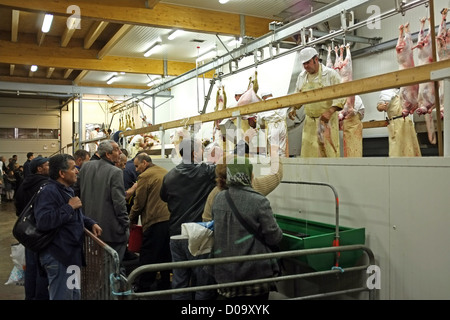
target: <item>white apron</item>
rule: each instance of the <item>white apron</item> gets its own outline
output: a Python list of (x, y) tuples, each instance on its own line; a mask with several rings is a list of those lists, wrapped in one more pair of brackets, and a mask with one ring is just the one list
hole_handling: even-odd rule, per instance
[[(305, 111), (305, 118), (302, 136), (301, 157), (340, 157), (338, 112), (334, 112), (328, 124), (331, 128), (331, 140), (334, 145), (334, 148), (326, 138), (323, 144), (319, 143), (319, 138), (317, 133), (320, 120), (320, 116), (332, 106), (332, 100), (324, 101), (304, 105)], [(319, 82), (310, 82), (306, 81), (301, 88), (301, 92), (305, 92), (323, 87), (322, 82), (322, 71), (320, 67), (319, 74)]]
[(389, 136), (389, 157), (416, 157), (421, 156), (421, 151), (418, 142), (417, 135), (413, 123), (409, 117), (404, 118), (402, 117), (394, 119), (393, 118), (402, 114), (402, 108), (400, 99), (397, 94), (391, 101), (388, 106), (387, 111), (388, 118), (394, 120), (389, 120), (388, 128)]

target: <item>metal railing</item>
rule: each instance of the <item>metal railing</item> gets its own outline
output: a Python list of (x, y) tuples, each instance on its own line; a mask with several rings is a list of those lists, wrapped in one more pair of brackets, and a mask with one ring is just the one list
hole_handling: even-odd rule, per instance
[(87, 229), (85, 229), (84, 251), (86, 259), (86, 266), (83, 267), (81, 273), (81, 300), (114, 300), (119, 298), (122, 294), (126, 279), (120, 273), (120, 268), (119, 257), (116, 251), (102, 241)]
[[(219, 258), (202, 259), (198, 260), (155, 264), (140, 266), (130, 273), (127, 279), (127, 290), (124, 295), (129, 299), (137, 299), (178, 293), (182, 293), (223, 288), (237, 286), (248, 285), (262, 283), (268, 283), (294, 280), (336, 274), (341, 274), (345, 272), (366, 272), (368, 267), (375, 264), (373, 252), (367, 247), (363, 245), (349, 245), (344, 246), (309, 249), (286, 251), (271, 253), (242, 256)], [(368, 260), (368, 264), (346, 268), (333, 268), (328, 271), (321, 271), (296, 274), (283, 275), (273, 278), (267, 278), (210, 285), (176, 289), (163, 290), (137, 293), (132, 291), (132, 285), (138, 277), (144, 273), (181, 268), (190, 268), (202, 266), (267, 259), (285, 259), (308, 255), (336, 252), (354, 251), (355, 250), (362, 250), (367, 254)], [(368, 291), (370, 301), (375, 299), (375, 290), (363, 285), (359, 287), (313, 295), (290, 298), (287, 300), (292, 300), (322, 298), (337, 295)]]

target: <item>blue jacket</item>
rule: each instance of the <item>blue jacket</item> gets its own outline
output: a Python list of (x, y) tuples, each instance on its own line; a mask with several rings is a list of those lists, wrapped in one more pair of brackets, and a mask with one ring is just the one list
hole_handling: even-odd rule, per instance
[(66, 266), (73, 265), (82, 266), (84, 261), (83, 251), (84, 235), (84, 226), (90, 231), (95, 223), (92, 219), (85, 217), (80, 208), (75, 210), (68, 204), (69, 199), (74, 196), (73, 188), (67, 187), (56, 181), (50, 179), (48, 184), (42, 190), (36, 198), (34, 209), (37, 227), (42, 230), (50, 230), (56, 228), (60, 229), (50, 246), (46, 249), (53, 257)]

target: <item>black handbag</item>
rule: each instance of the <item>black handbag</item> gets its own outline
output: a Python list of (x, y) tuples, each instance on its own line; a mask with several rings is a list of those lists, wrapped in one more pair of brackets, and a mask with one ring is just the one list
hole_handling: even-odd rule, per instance
[(16, 222), (15, 223), (12, 231), (13, 235), (24, 247), (36, 252), (39, 252), (45, 249), (52, 242), (58, 231), (58, 228), (46, 231), (39, 230), (36, 225), (36, 222), (34, 214), (34, 203), (37, 196), (42, 190), (45, 185), (43, 185), (33, 196), (20, 214)]

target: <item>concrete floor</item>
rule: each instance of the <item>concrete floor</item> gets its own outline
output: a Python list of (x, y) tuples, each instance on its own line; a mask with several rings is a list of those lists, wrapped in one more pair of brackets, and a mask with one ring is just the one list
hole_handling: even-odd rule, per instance
[(13, 202), (7, 202), (6, 200), (2, 200), (0, 207), (0, 300), (24, 300), (24, 287), (15, 285), (4, 285), (8, 280), (14, 265), (10, 256), (11, 252), (11, 244), (17, 243), (17, 241), (13, 236), (11, 230), (16, 220), (15, 207)]

